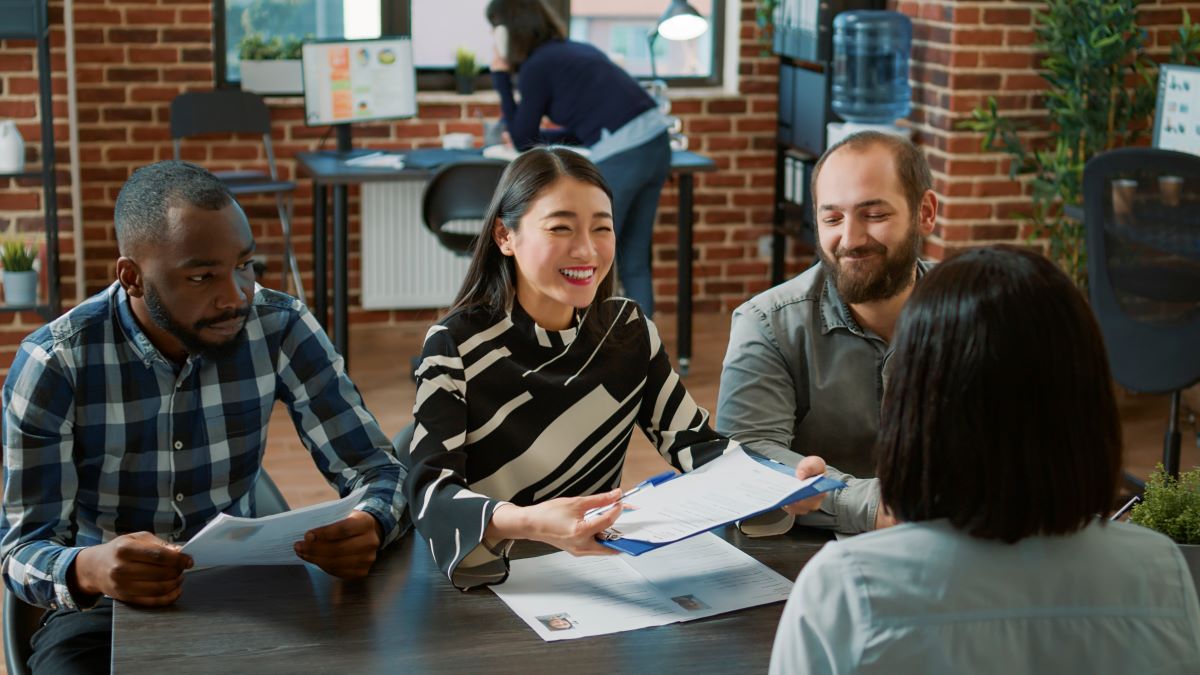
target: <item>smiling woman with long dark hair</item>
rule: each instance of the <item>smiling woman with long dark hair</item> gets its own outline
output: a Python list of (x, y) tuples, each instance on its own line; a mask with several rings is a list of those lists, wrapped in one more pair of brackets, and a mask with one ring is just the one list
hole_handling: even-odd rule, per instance
[[(659, 199), (670, 169), (669, 121), (635, 79), (592, 44), (569, 40), (566, 26), (544, 0), (490, 0), (484, 13), (495, 31), (496, 53), (491, 63), (492, 82), (499, 96), (502, 114), (513, 144), (521, 151), (540, 143), (566, 143), (588, 147), (592, 159), (610, 187), (617, 248), (621, 262), (620, 277), (625, 291), (649, 316), (654, 314), (652, 279), (651, 240)], [(540, 128), (544, 116), (560, 127), (552, 131)], [(513, 91), (520, 91), (519, 103)]]
[(972, 250), (934, 268), (918, 283), (897, 326), (893, 371), (884, 400), (877, 445), (882, 502), (902, 524), (825, 546), (802, 570), (777, 632), (771, 670), (776, 673), (1200, 673), (1200, 611), (1194, 586), (1178, 548), (1162, 535), (1133, 525), (1105, 522), (1114, 500), (1121, 464), (1121, 433), (1103, 341), (1087, 303), (1068, 278), (1044, 257), (1012, 247)]
[[(406, 483), (414, 525), (428, 541), (437, 564), (460, 589), (503, 581), (508, 572), (507, 549), (515, 539), (536, 539), (581, 556), (613, 553), (594, 539), (620, 515), (620, 508), (588, 522), (584, 512), (617, 500), (629, 439), (637, 425), (676, 469), (688, 471), (718, 456), (732, 445), (709, 428), (707, 412), (695, 404), (680, 382), (654, 326), (631, 300), (612, 296), (615, 241), (610, 191), (596, 167), (577, 153), (560, 148), (535, 148), (524, 153), (505, 170), (485, 220), (465, 282), (450, 313), (427, 334), (417, 378), (414, 437), (406, 461), (413, 467)], [(822, 473), (824, 464), (814, 457), (806, 472)], [(792, 508), (815, 509), (819, 497)]]

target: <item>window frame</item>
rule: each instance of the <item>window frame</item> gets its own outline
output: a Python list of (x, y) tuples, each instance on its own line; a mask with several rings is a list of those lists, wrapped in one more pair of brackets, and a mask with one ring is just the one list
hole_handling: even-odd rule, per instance
[[(732, 2), (737, 0), (712, 0), (713, 8), (708, 27), (713, 33), (711, 70), (709, 76), (682, 76), (660, 77), (670, 87), (721, 87), (724, 79), (725, 25), (726, 2)], [(214, 87), (219, 89), (240, 88), (240, 81), (231, 81), (226, 78), (226, 47), (225, 0), (213, 0)], [(411, 0), (381, 0), (381, 33), (385, 36), (411, 36)], [(453, 68), (417, 67), (417, 92), (438, 92), (453, 91), (456, 86)], [(569, 25), (571, 0), (545, 0)], [(488, 90), (491, 86), (490, 72), (486, 67), (476, 79), (476, 90)], [(640, 82), (651, 80), (650, 76), (633, 76)]]

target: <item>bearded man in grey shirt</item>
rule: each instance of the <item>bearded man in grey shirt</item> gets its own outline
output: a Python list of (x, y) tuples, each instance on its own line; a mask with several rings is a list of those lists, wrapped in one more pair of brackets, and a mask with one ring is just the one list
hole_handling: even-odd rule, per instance
[[(799, 519), (803, 524), (856, 533), (893, 524), (889, 515), (879, 508), (879, 490), (874, 475), (873, 449), (891, 352), (889, 344), (900, 313), (918, 279), (930, 265), (918, 259), (923, 237), (932, 233), (938, 208), (929, 168), (922, 153), (907, 139), (877, 132), (859, 132), (830, 147), (815, 165), (811, 181), (820, 262), (795, 278), (752, 298), (733, 313), (729, 347), (723, 364), (717, 410), (717, 431), (762, 454), (794, 467), (807, 454), (821, 455), (828, 463), (827, 475), (847, 482), (847, 487), (828, 495), (819, 510)], [(762, 516), (756, 523), (763, 533), (784, 531), (793, 524), (791, 515), (779, 513)]]

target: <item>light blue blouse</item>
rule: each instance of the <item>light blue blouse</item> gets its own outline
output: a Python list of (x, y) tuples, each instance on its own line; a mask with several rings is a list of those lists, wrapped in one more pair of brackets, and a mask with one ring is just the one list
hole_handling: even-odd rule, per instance
[(828, 544), (803, 568), (780, 621), (771, 661), (771, 673), (981, 673), (1200, 674), (1200, 611), (1195, 586), (1178, 547), (1166, 537), (1137, 525), (1095, 522), (1066, 537), (1031, 537), (1012, 545), (972, 538), (942, 521), (902, 525)]

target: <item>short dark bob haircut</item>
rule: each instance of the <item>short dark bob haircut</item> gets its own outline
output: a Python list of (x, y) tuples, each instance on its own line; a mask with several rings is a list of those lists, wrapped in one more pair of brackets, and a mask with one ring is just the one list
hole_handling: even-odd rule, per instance
[(508, 48), (507, 61), (513, 70), (517, 70), (537, 47), (546, 42), (553, 40), (565, 40), (568, 36), (567, 29), (562, 19), (542, 0), (491, 0), (485, 11), (486, 18), (492, 26), (504, 25), (508, 33)]
[(881, 413), (881, 427), (876, 446), (882, 501), (901, 522), (944, 519), (972, 536), (1011, 543), (1033, 535), (1063, 535), (1079, 530), (1098, 514), (1111, 512), (1121, 470), (1121, 431), (1102, 337), (1087, 303), (1065, 274), (1042, 256), (1009, 246), (974, 249), (936, 266), (917, 285), (902, 314), (896, 330), (892, 371)]

